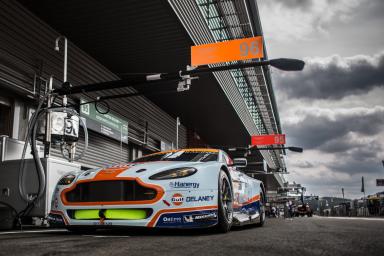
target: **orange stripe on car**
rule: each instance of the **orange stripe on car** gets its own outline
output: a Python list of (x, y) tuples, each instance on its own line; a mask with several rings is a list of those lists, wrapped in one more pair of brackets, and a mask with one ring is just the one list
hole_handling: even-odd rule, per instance
[(172, 213), (187, 212), (201, 210), (207, 210), (216, 209), (218, 208), (217, 205), (213, 205), (215, 206), (209, 206), (195, 207), (185, 208), (169, 209), (165, 209), (158, 211), (155, 215), (147, 225), (147, 227), (154, 227), (154, 226), (161, 215), (165, 213)]
[(162, 154), (171, 153), (182, 151), (189, 152), (195, 152), (212, 153), (218, 153), (219, 151), (218, 149), (202, 148), (186, 148), (188, 149), (183, 149), (173, 150), (163, 151), (147, 155), (144, 156), (144, 157), (156, 155)]
[(116, 178), (116, 176), (120, 174), (130, 168), (126, 167), (122, 167), (124, 168), (118, 167), (110, 167), (112, 168), (105, 169), (98, 172), (93, 179), (94, 180), (110, 180)]
[(252, 203), (256, 201), (259, 201), (260, 199), (260, 195), (257, 195), (242, 203), (235, 203), (234, 201), (233, 206), (236, 207), (240, 207), (246, 205), (250, 203)]

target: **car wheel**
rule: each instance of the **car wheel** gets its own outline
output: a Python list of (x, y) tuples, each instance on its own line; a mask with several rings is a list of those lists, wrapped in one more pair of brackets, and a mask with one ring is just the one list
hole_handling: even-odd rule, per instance
[(229, 179), (226, 173), (222, 169), (219, 174), (218, 191), (218, 219), (217, 230), (222, 233), (225, 233), (229, 231), (232, 225), (233, 221), (233, 196), (231, 184)]
[(260, 193), (260, 211), (259, 209), (260, 213), (259, 221), (256, 225), (256, 226), (261, 227), (264, 225), (266, 217), (265, 219), (265, 209), (264, 198), (263, 193)]

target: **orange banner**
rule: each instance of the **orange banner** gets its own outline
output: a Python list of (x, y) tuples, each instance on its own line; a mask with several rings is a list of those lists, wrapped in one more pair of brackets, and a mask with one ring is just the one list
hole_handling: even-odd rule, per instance
[(217, 63), (251, 59), (262, 58), (263, 56), (263, 41), (261, 36), (256, 37), (226, 41), (217, 43), (208, 44), (193, 46), (191, 48), (191, 65), (194, 66), (204, 65)]

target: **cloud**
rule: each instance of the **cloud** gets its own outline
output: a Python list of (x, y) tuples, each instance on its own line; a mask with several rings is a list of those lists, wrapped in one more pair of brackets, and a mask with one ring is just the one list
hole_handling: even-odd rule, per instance
[(360, 175), (369, 174), (379, 174), (382, 172), (382, 168), (381, 163), (380, 163), (378, 158), (374, 161), (368, 159), (364, 159), (361, 161), (356, 160), (352, 157), (347, 157), (343, 158), (340, 158), (339, 161), (332, 163), (328, 163), (327, 165), (329, 169), (335, 172), (346, 173), (350, 175), (357, 174), (362, 174)]
[(377, 87), (384, 88), (384, 52), (373, 56), (362, 55), (345, 58), (336, 55), (324, 58), (312, 58), (306, 60), (306, 67), (302, 72), (292, 73), (274, 72), (274, 77), (278, 86), (279, 84), (279, 90), (287, 94), (289, 98), (325, 99), (339, 99), (351, 95), (359, 95), (364, 94)]
[(358, 146), (364, 143), (368, 143), (360, 136), (373, 136), (383, 131), (384, 119), (384, 106), (377, 106), (373, 108), (357, 108), (333, 110), (321, 109), (314, 110), (312, 109), (307, 109), (296, 113), (304, 116), (299, 121), (293, 122), (288, 122), (284, 124), (285, 130), (289, 137), (290, 142), (295, 145), (300, 145), (307, 149), (317, 149), (328, 152), (340, 152), (352, 147)]
[[(290, 172), (289, 179), (297, 182), (307, 187), (307, 194), (316, 194), (322, 196), (334, 196), (339, 194), (341, 187), (344, 187), (349, 197), (356, 198), (360, 197), (361, 180), (361, 176), (365, 176), (367, 194), (371, 194), (378, 191), (375, 185), (375, 179), (381, 176), (382, 170), (381, 158), (373, 159), (354, 159), (352, 155), (348, 156), (348, 154), (329, 154), (316, 150), (307, 150), (301, 155), (292, 153), (288, 159), (289, 171)], [(309, 168), (302, 167), (302, 163), (303, 159), (310, 159), (309, 161), (313, 162), (313, 167)]]
[(308, 187), (308, 193), (313, 193), (323, 196), (334, 196), (341, 187), (345, 187), (350, 197), (357, 198), (360, 193), (359, 181), (362, 176), (366, 177), (367, 194), (377, 192), (374, 182), (383, 172), (381, 160), (384, 159), (384, 106), (341, 108), (324, 108), (315, 107), (313, 101), (308, 103), (300, 109), (290, 114), (302, 115), (294, 119), (284, 116), (292, 121), (284, 123), (285, 130), (289, 144), (303, 146), (304, 154), (289, 154), (287, 164), (290, 174), (289, 178)]
[(285, 177), (291, 182), (295, 181), (307, 187), (307, 194), (313, 193), (322, 196), (341, 196), (341, 187), (345, 188), (346, 197), (355, 198), (361, 197), (361, 176), (365, 177), (367, 194), (375, 193), (383, 189), (375, 186), (375, 179), (382, 176), (383, 171), (381, 162), (384, 157), (384, 121), (383, 117), (384, 101), (384, 39), (382, 32), (384, 0), (270, 0), (258, 2), (269, 58), (289, 57), (306, 59), (307, 65), (303, 72), (281, 72), (272, 68), (272, 79), (277, 99), (283, 132), (287, 134), (288, 145), (304, 147), (304, 152), (300, 154), (288, 152), (287, 167), (290, 174)]
[(295, 165), (296, 167), (305, 168), (313, 168), (314, 166), (315, 165), (310, 162), (306, 160), (304, 161), (298, 161)]
[(259, 7), (262, 19), (264, 30), (270, 32), (266, 36), (271, 39), (283, 42), (289, 40), (293, 40), (297, 39), (302, 40), (312, 40), (317, 33), (327, 33), (327, 28), (336, 20), (347, 21), (355, 12), (358, 6), (364, 3), (363, 1), (351, 0), (340, 0), (336, 1), (324, 0), (276, 0), (272, 1), (263, 1), (259, 3)]
[(274, 4), (275, 5), (281, 5), (287, 8), (293, 9), (300, 8), (298, 9), (308, 10), (312, 8), (315, 3), (311, 0), (277, 0), (273, 1), (269, 1), (269, 2)]

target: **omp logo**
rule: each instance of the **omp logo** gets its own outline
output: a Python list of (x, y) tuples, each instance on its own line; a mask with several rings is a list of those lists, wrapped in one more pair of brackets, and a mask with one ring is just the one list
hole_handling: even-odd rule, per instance
[(177, 193), (173, 195), (171, 200), (174, 205), (178, 206), (182, 204), (184, 200), (184, 198), (182, 194), (178, 193)]

